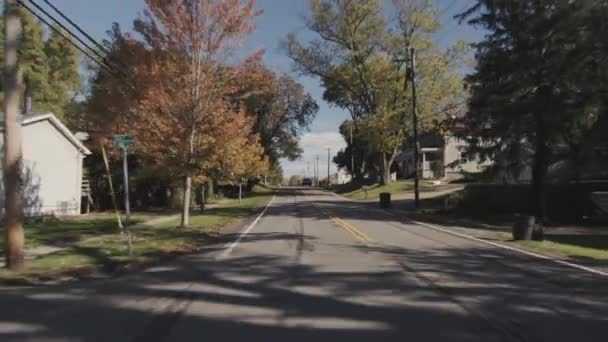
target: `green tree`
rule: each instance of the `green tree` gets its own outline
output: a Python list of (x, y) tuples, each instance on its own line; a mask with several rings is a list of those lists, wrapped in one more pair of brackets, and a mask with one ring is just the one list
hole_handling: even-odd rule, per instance
[[(45, 44), (45, 52), (48, 69), (48, 81), (51, 86), (49, 90), (47, 101), (50, 110), (62, 119), (66, 109), (81, 87), (81, 77), (79, 71), (81, 56), (79, 52), (70, 42), (54, 31), (51, 31), (50, 37)], [(56, 30), (61, 30), (58, 26)]]
[(407, 88), (405, 65), (408, 59), (410, 48), (416, 48), (419, 56), (416, 81), (418, 85), (420, 122), (423, 128), (430, 126), (435, 120), (434, 114), (449, 100), (462, 96), (463, 90), (457, 69), (461, 60), (464, 45), (460, 43), (454, 48), (446, 52), (434, 46), (431, 39), (432, 35), (439, 27), (438, 12), (430, 1), (406, 0), (394, 0), (391, 8), (396, 15), (388, 18), (383, 15), (380, 1), (374, 0), (313, 0), (311, 4), (311, 15), (305, 24), (319, 37), (305, 45), (299, 42), (293, 34), (289, 35), (285, 47), (289, 56), (302, 74), (318, 77), (325, 89), (324, 99), (332, 104), (349, 111), (353, 119), (365, 134), (370, 149), (378, 155), (383, 183), (389, 183), (391, 166), (405, 138), (412, 131), (411, 120), (412, 114), (410, 93)]
[[(74, 95), (80, 88), (81, 81), (79, 72), (80, 56), (76, 49), (72, 46), (62, 37), (52, 31), (45, 42), (45, 32), (40, 22), (35, 18), (25, 8), (20, 8), (19, 12), (22, 20), (23, 30), (18, 50), (23, 81), (22, 97), (31, 96), (33, 110), (41, 112), (52, 112), (61, 118)], [(0, 25), (1, 29), (0, 38), (2, 38), (4, 27), (3, 22), (0, 18)], [(0, 58), (1, 63), (3, 56), (3, 52)]]
[(276, 164), (271, 164), (267, 174), (266, 177), (266, 181), (270, 184), (277, 185), (281, 185), (284, 181), (283, 171), (282, 167), (280, 163), (274, 163)]
[[(485, 40), (476, 45), (477, 68), (465, 79), (472, 96), (469, 102), (470, 111), (465, 119), (466, 130), (462, 135), (469, 140), (468, 156), (498, 161), (500, 167), (507, 168), (517, 174), (522, 167), (528, 165), (532, 167), (532, 179), (535, 202), (534, 213), (540, 218), (545, 218), (545, 186), (548, 169), (551, 163), (559, 159), (569, 147), (579, 145), (605, 109), (605, 94), (601, 95), (601, 86), (606, 84), (606, 74), (601, 65), (606, 62), (605, 47), (595, 41), (602, 27), (605, 34), (605, 19), (607, 2), (551, 0), (533, 1), (479, 0), (474, 6), (461, 15), (461, 19), (490, 31)], [(603, 20), (588, 20), (602, 12)], [(592, 77), (597, 83), (589, 82), (588, 77)]]
[[(28, 12), (23, 8), (19, 8), (22, 24), (22, 33), (18, 48), (19, 57), (23, 88), (21, 90), (24, 97), (27, 92), (32, 99), (33, 108), (37, 110), (47, 110), (48, 108), (46, 99), (49, 87), (48, 80), (48, 67), (44, 50), (44, 32), (42, 27), (38, 21)], [(0, 23), (2, 34), (4, 34), (4, 23), (2, 19)], [(3, 64), (3, 50), (0, 59)]]
[(304, 130), (308, 128), (318, 111), (319, 107), (311, 95), (305, 92), (303, 86), (286, 74), (278, 75), (262, 66), (250, 69), (247, 75), (247, 80), (243, 84), (239, 97), (245, 96), (244, 106), (248, 114), (255, 119), (254, 131), (259, 134), (266, 154), (275, 165), (282, 157), (293, 161), (301, 156), (302, 150), (299, 144), (299, 139)]
[(289, 179), (288, 185), (289, 184), (291, 186), (297, 186), (301, 185), (302, 181), (302, 179), (300, 176), (296, 175), (292, 175)]
[[(364, 174), (369, 173), (375, 174), (378, 171), (374, 169), (376, 163), (374, 161), (374, 154), (370, 147), (370, 145), (362, 131), (356, 125), (352, 120), (345, 120), (340, 126), (339, 130), (347, 144), (347, 147), (337, 153), (333, 160), (338, 167), (346, 170), (353, 176), (353, 180), (357, 181), (361, 180)], [(351, 128), (352, 130), (352, 145), (351, 142)], [(351, 169), (354, 163), (354, 170)]]

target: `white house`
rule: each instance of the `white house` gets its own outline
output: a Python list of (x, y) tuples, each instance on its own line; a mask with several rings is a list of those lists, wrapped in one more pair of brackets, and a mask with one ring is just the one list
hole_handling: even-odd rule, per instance
[[(91, 153), (61, 121), (54, 114), (48, 113), (46, 114), (29, 114), (20, 117), (22, 125), (23, 179), (24, 193), (24, 214), (28, 216), (49, 215), (80, 215), (82, 188), (83, 158)], [(1, 185), (0, 198), (2, 213), (4, 210), (4, 188), (3, 181)], [(2, 133), (0, 137), (0, 145), (4, 144), (4, 137)], [(3, 125), (0, 129), (3, 134)]]
[(335, 184), (343, 184), (347, 183), (351, 181), (351, 175), (343, 169), (338, 169), (336, 173), (333, 176), (332, 182), (335, 182)]
[[(481, 163), (475, 160), (471, 161), (465, 160), (461, 157), (463, 147), (465, 147), (466, 142), (456, 137), (450, 135), (428, 134), (420, 137), (420, 155), (419, 153), (422, 177), (427, 179), (448, 178), (457, 177), (463, 173), (474, 173), (481, 172), (489, 163)], [(404, 149), (396, 158), (402, 177), (408, 177), (414, 174), (414, 153), (413, 149)]]

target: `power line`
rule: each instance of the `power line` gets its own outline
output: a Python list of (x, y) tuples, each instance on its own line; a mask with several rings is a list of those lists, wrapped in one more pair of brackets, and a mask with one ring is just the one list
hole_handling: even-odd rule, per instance
[(467, 104), (468, 100), (463, 100), (463, 101), (456, 103), (447, 107), (440, 111), (433, 113), (433, 116), (439, 115), (447, 113), (447, 112), (457, 108), (463, 106)]
[[(33, 0), (28, 0), (31, 4), (53, 21), (69, 34), (81, 44), (85, 47), (91, 51), (100, 58), (103, 62), (107, 64), (107, 56), (103, 56), (96, 50), (91, 47), (79, 37), (58, 20), (41, 7)], [(23, 6), (30, 11), (30, 12), (38, 17), (31, 8), (24, 4), (23, 0), (17, 0), (19, 4)], [(57, 30), (46, 22), (44, 23), (48, 25), (57, 33)]]
[(30, 7), (24, 4), (22, 0), (16, 0), (19, 4), (33, 15), (39, 20), (46, 25), (53, 31), (58, 34), (91, 60), (96, 63), (110, 73), (114, 73), (111, 67), (107, 65), (102, 61), (97, 60), (96, 58), (92, 56), (86, 51), (82, 47), (75, 43), (60, 30), (55, 27), (37, 13)]
[[(109, 54), (109, 52), (104, 46), (99, 43), (87, 33), (77, 24), (68, 17), (48, 0), (43, 0), (45, 4), (46, 4), (56, 12), (65, 20), (74, 27), (83, 35), (96, 46), (100, 49), (107, 54)], [(34, 1), (30, 0), (28, 1), (32, 2)]]
[[(48, 0), (43, 0), (45, 4), (46, 4), (51, 8), (70, 24), (79, 32), (83, 35), (97, 47), (107, 55), (110, 55), (110, 51), (96, 40), (84, 30), (76, 23), (72, 20), (59, 9), (55, 6)], [(129, 72), (133, 72), (130, 66), (126, 65), (123, 61), (118, 60), (117, 62), (124, 68), (128, 69)], [(33, 0), (29, 0), (29, 1), (33, 3)]]

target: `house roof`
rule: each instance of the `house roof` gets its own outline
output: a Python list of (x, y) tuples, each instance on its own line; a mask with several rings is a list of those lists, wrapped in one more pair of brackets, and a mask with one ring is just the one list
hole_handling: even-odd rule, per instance
[[(22, 115), (18, 115), (22, 125), (24, 126), (43, 121), (47, 120), (58, 130), (82, 153), (86, 155), (90, 155), (91, 151), (85, 147), (80, 140), (78, 140), (74, 134), (52, 113), (31, 113), (33, 114)], [(0, 127), (0, 131), (3, 131), (4, 129), (3, 125)], [(3, 115), (2, 116), (2, 120), (0, 120), (3, 124)]]

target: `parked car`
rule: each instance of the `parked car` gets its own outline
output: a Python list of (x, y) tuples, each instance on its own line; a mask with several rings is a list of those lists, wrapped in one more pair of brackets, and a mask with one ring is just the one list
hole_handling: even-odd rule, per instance
[(312, 179), (308, 178), (304, 178), (302, 181), (302, 185), (305, 186), (312, 186)]

